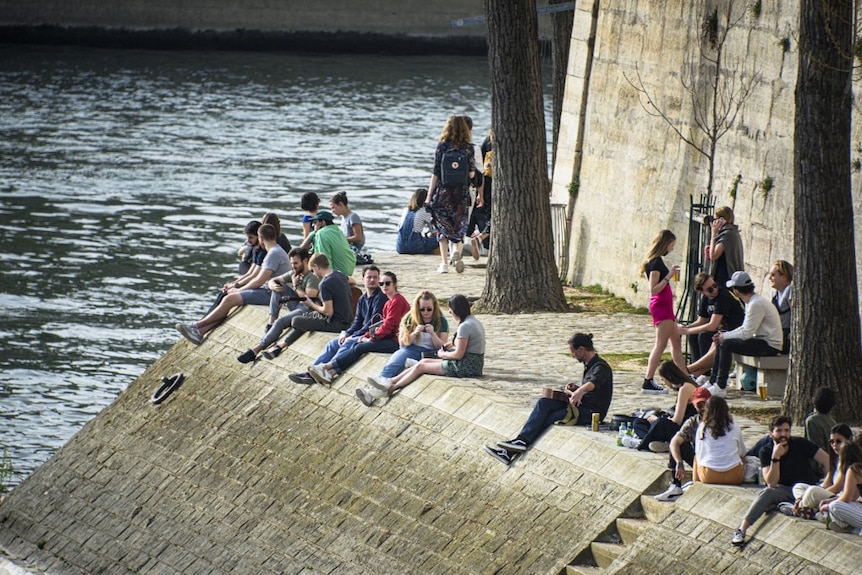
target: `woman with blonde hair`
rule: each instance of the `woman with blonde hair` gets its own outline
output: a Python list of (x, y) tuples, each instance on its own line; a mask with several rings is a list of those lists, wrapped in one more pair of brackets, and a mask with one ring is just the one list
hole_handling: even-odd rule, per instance
[(486, 340), (485, 330), (481, 323), (472, 313), (468, 299), (463, 294), (455, 294), (448, 300), (449, 311), (459, 323), (454, 340), (454, 345), (438, 349), (435, 358), (424, 358), (405, 371), (391, 378), (379, 377), (368, 377), (368, 383), (390, 395), (408, 385), (424, 374), (441, 375), (451, 377), (480, 377), (483, 369)]
[(682, 354), (680, 336), (673, 308), (673, 295), (670, 285), (671, 278), (679, 272), (681, 266), (675, 265), (669, 270), (661, 259), (673, 250), (676, 242), (676, 236), (669, 230), (661, 230), (654, 239), (649, 251), (641, 265), (640, 272), (648, 279), (651, 297), (649, 304), (649, 309), (655, 328), (656, 337), (654, 346), (649, 356), (647, 369), (642, 388), (643, 393), (658, 394), (666, 394), (668, 390), (654, 381), (654, 374), (660, 363), (662, 354), (670, 341), (672, 360), (682, 371), (686, 372), (685, 360)]
[[(429, 194), (427, 204), (434, 217), (442, 261), (438, 269), (438, 273), (448, 273), (449, 264), (454, 265), (458, 273), (462, 273), (464, 268), (461, 252), (464, 235), (467, 225), (468, 212), (471, 200), (468, 182), (443, 185), (443, 172), (448, 171), (449, 165), (443, 167), (444, 155), (452, 149), (460, 150), (468, 161), (467, 172), (468, 179), (477, 185), (481, 184), (481, 174), (476, 170), (471, 131), (464, 116), (450, 116), (442, 130), (436, 150), (433, 172), (429, 185)], [(449, 241), (453, 244), (451, 258), (449, 252)]]
[[(417, 294), (408, 313), (402, 318), (398, 331), (400, 348), (395, 351), (378, 377), (391, 378), (403, 371), (405, 367), (411, 367), (421, 360), (423, 353), (433, 353), (438, 349), (445, 347), (449, 329), (447, 320), (443, 315), (436, 297), (432, 292), (425, 290)], [(369, 407), (376, 399), (386, 396), (386, 392), (369, 385), (356, 389), (357, 396)]]
[(782, 354), (788, 354), (790, 347), (790, 338), (791, 316), (793, 285), (793, 265), (784, 260), (776, 260), (772, 265), (768, 274), (768, 278), (773, 292), (772, 297), (772, 302), (778, 311), (781, 322), (783, 337)]

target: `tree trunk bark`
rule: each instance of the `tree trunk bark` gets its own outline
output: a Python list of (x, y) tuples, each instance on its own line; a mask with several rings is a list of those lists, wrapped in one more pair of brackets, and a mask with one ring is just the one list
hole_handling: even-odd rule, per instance
[(537, 311), (563, 311), (567, 308), (554, 257), (550, 209), (548, 173), (535, 0), (484, 0), (488, 26), (488, 54), (491, 77), (492, 127), (495, 136), (494, 149), (491, 251), (481, 305), (486, 310), (507, 313)]
[(836, 390), (838, 402), (832, 413), (837, 422), (858, 422), (862, 413), (862, 388), (859, 384), (859, 368), (862, 364), (851, 187), (851, 82), (853, 43), (853, 0), (802, 0), (800, 7), (799, 62), (796, 95), (794, 158), (794, 255), (795, 263), (791, 342), (791, 366), (784, 398), (784, 409), (799, 425), (811, 408), (810, 398), (819, 386), (829, 386)]

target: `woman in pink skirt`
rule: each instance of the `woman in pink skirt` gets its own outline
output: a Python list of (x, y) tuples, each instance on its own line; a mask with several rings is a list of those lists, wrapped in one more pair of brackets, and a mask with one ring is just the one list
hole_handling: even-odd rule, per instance
[(680, 337), (673, 308), (673, 295), (670, 285), (671, 278), (679, 273), (681, 266), (675, 265), (669, 270), (661, 258), (673, 250), (676, 240), (675, 234), (668, 230), (662, 230), (655, 238), (649, 251), (641, 265), (640, 271), (648, 279), (651, 297), (649, 304), (649, 309), (656, 331), (655, 344), (649, 356), (647, 370), (642, 389), (644, 393), (660, 394), (667, 393), (666, 389), (655, 382), (653, 378), (660, 362), (662, 354), (670, 341), (673, 361), (685, 373), (687, 372), (681, 348)]

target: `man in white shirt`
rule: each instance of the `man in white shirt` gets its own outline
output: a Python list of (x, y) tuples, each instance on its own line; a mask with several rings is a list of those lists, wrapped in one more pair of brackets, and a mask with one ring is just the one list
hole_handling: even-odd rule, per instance
[(743, 271), (736, 271), (726, 285), (745, 306), (745, 314), (742, 326), (730, 331), (716, 333), (713, 339), (716, 344), (715, 363), (718, 367), (715, 383), (709, 389), (712, 395), (724, 397), (733, 353), (751, 356), (774, 356), (780, 354), (783, 344), (783, 335), (779, 313), (769, 300), (754, 292), (754, 283), (749, 274)]

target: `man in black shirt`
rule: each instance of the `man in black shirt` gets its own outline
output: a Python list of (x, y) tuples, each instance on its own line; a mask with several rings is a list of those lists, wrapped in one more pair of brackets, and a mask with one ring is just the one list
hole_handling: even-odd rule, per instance
[(516, 438), (506, 441), (498, 442), (496, 447), (485, 446), (485, 451), (508, 466), (517, 455), (524, 452), (547, 428), (556, 423), (583, 425), (591, 423), (592, 413), (598, 413), (600, 420), (604, 419), (611, 403), (613, 391), (612, 369), (595, 351), (592, 340), (592, 334), (576, 333), (568, 342), (569, 351), (574, 358), (585, 365), (581, 384), (567, 383), (565, 392), (569, 396), (568, 401), (542, 397), (537, 401), (531, 414)]
[(734, 533), (731, 541), (733, 545), (740, 546), (744, 544), (747, 529), (767, 511), (783, 502), (794, 502), (792, 488), (795, 483), (817, 484), (817, 480), (810, 461), (814, 460), (824, 469), (828, 469), (829, 458), (825, 451), (807, 439), (791, 436), (791, 419), (786, 416), (777, 416), (770, 424), (772, 443), (764, 446), (760, 453), (763, 478), (767, 487), (761, 491), (751, 504), (739, 527)]
[[(725, 286), (721, 286), (716, 283), (713, 277), (706, 273), (699, 273), (696, 277), (694, 283), (695, 291), (701, 295), (699, 307), (699, 317), (693, 322), (687, 326), (679, 326), (680, 334), (689, 336), (689, 346), (693, 363), (689, 367), (689, 372), (700, 372), (707, 371), (712, 364), (713, 354), (709, 353), (713, 344), (712, 337), (719, 330), (732, 330), (742, 325), (744, 314), (744, 309), (739, 300), (735, 298)], [(698, 361), (708, 355), (703, 364)]]

